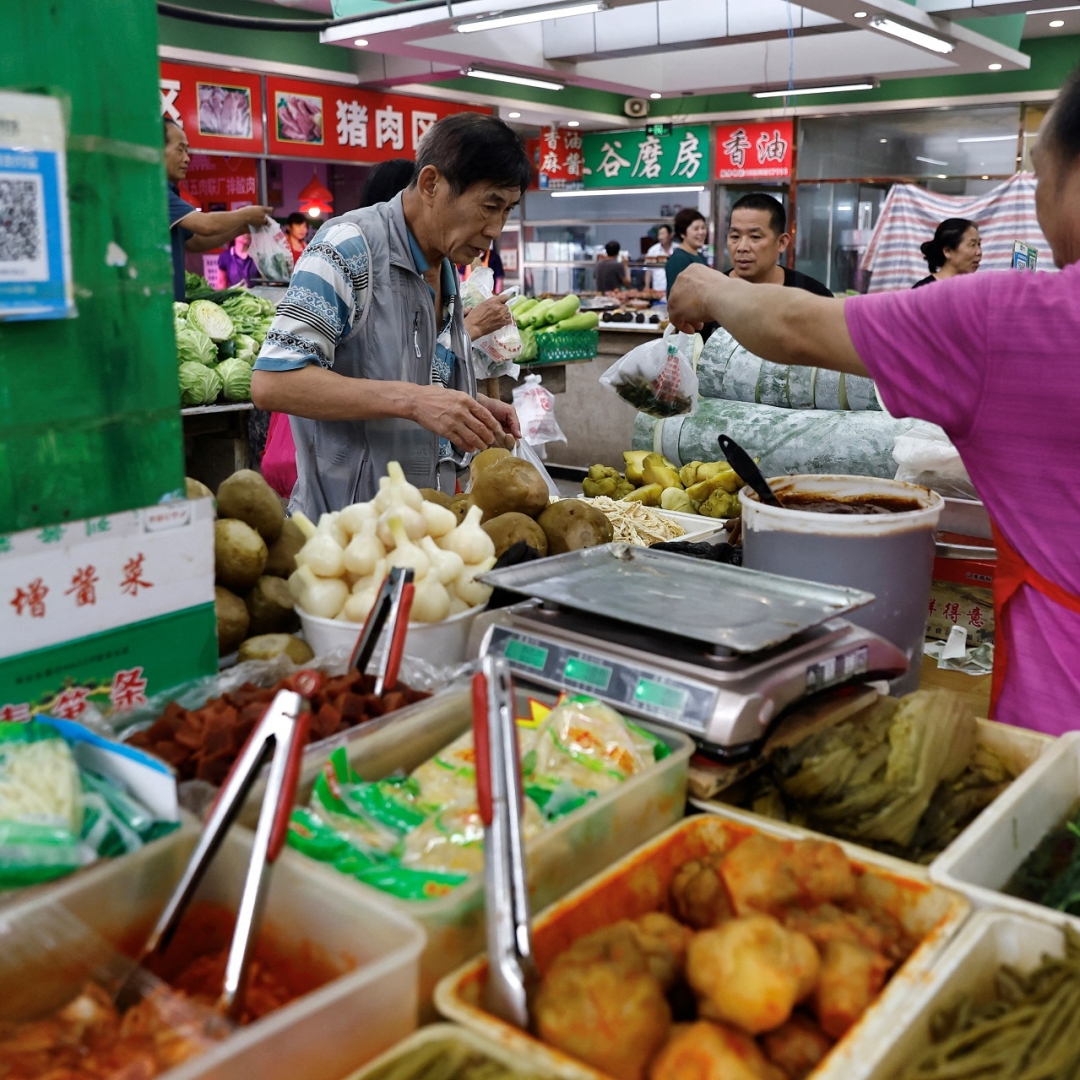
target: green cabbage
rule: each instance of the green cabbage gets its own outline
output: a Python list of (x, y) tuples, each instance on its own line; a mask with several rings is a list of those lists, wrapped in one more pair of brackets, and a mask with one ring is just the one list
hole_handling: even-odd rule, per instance
[(234, 330), (233, 323), (227, 312), (219, 305), (209, 300), (196, 300), (190, 304), (187, 314), (188, 323), (207, 334), (214, 342), (222, 342), (233, 336)]
[(217, 361), (217, 349), (213, 341), (202, 331), (189, 324), (186, 324), (176, 331), (176, 339), (177, 355), (179, 363), (194, 362), (203, 365), (214, 365)]
[(174, 318), (182, 319), (185, 318), (190, 305), (187, 303), (174, 301), (173, 305), (174, 313)]
[(183, 407), (188, 407), (214, 403), (222, 388), (222, 379), (215, 369), (196, 362), (185, 362), (180, 364), (178, 369), (179, 385), (181, 392), (181, 403)]
[(242, 359), (234, 358), (222, 362), (215, 370), (222, 380), (224, 395), (228, 401), (238, 402), (249, 401), (252, 376), (252, 367)]
[(244, 360), (250, 365), (254, 364), (257, 358), (260, 346), (258, 342), (250, 335), (241, 333), (237, 335), (235, 339), (236, 351), (236, 358)]
[(251, 335), (260, 346), (264, 340), (273, 322), (273, 316), (268, 315), (261, 320), (257, 328), (252, 331)]

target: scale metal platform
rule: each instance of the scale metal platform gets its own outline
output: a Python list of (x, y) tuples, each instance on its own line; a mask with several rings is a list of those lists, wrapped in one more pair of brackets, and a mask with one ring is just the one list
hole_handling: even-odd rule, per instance
[(676, 728), (691, 735), (703, 750), (731, 762), (755, 755), (779, 715), (807, 697), (844, 684), (894, 678), (908, 668), (904, 652), (886, 640), (843, 619), (842, 615), (874, 600), (870, 593), (777, 576), (622, 544), (608, 544), (489, 573), (480, 580), (526, 598), (523, 602), (479, 615), (470, 636), (469, 655), (505, 654), (517, 679), (549, 689), (590, 694), (627, 713)]

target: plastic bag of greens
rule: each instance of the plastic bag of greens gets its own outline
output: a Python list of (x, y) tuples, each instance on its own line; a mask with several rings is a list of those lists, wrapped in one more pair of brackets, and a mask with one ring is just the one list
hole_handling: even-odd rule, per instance
[(660, 418), (691, 414), (696, 410), (699, 386), (695, 364), (702, 347), (701, 336), (673, 333), (670, 325), (661, 339), (638, 346), (615, 363), (600, 378), (600, 382), (614, 390), (620, 397), (640, 412)]
[(278, 224), (250, 228), (252, 236), (249, 252), (250, 256), (255, 262), (262, 277), (268, 280), (287, 282), (291, 278), (293, 267), (292, 255), (284, 233)]

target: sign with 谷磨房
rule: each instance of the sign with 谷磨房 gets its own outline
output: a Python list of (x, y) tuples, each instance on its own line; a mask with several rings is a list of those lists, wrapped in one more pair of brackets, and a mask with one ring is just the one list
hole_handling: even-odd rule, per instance
[(589, 189), (673, 186), (705, 184), (709, 179), (708, 157), (709, 147), (709, 129), (707, 125), (674, 126), (669, 135), (656, 135), (644, 130), (636, 130), (601, 133), (588, 133), (583, 136), (584, 188)]
[(781, 180), (791, 178), (794, 154), (794, 121), (789, 119), (762, 123), (718, 125), (715, 130), (716, 160), (715, 178), (721, 180), (742, 180), (746, 179)]

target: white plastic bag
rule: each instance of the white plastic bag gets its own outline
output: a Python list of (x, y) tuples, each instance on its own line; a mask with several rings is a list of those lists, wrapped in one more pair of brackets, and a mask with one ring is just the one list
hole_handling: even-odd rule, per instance
[(894, 443), (893, 457), (898, 466), (895, 479), (929, 488), (944, 496), (965, 499), (979, 499), (958, 452), (943, 431), (913, 430), (897, 437)]
[[(514, 405), (517, 412), (524, 440), (534, 447), (541, 447), (550, 442), (566, 442), (565, 436), (558, 424), (554, 413), (555, 399), (553, 394), (541, 385), (541, 375), (531, 374), (513, 392)], [(545, 456), (541, 449), (540, 456)]]
[(696, 410), (699, 386), (695, 365), (703, 344), (700, 336), (673, 332), (670, 325), (662, 338), (637, 347), (617, 361), (600, 378), (600, 382), (614, 390), (620, 397), (640, 412), (660, 418), (691, 414)]
[(280, 226), (276, 222), (270, 225), (249, 228), (252, 236), (249, 251), (250, 256), (255, 262), (262, 277), (269, 280), (287, 282), (291, 278), (293, 267), (292, 254), (286, 237)]
[[(516, 378), (519, 370), (514, 362), (523, 350), (523, 341), (511, 313), (511, 322), (495, 331), (473, 341), (474, 366), (478, 378), (494, 378), (506, 374)], [(468, 312), (494, 295), (494, 274), (490, 268), (481, 266), (472, 271), (462, 290), (463, 311)]]
[[(517, 441), (514, 451), (513, 456), (527, 462), (535, 467), (545, 482), (551, 496), (560, 497), (560, 490), (548, 472), (540, 456), (526, 440), (522, 439)], [(541, 446), (541, 451), (545, 448)]]

